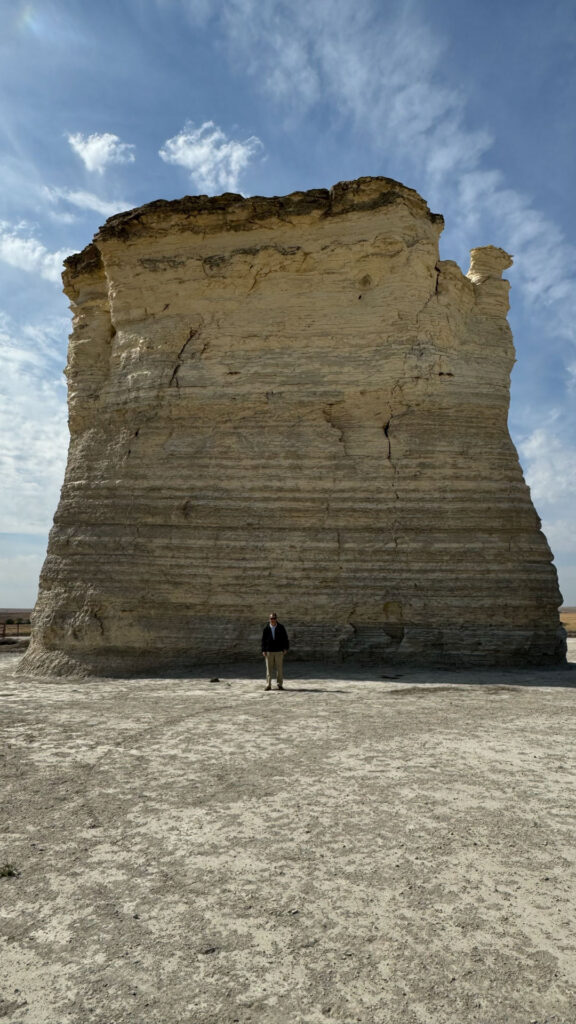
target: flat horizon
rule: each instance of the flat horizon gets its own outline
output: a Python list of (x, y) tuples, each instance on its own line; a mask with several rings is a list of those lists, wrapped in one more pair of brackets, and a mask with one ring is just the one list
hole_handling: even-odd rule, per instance
[[(31, 614), (35, 607), (23, 608), (11, 608), (0, 608), (0, 616), (17, 614), (21, 615), (26, 614)], [(576, 613), (576, 605), (564, 605), (559, 608), (559, 613)]]

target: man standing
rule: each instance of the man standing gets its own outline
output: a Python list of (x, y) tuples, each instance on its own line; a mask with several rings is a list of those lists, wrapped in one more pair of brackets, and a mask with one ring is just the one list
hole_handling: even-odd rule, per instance
[(278, 622), (276, 613), (270, 613), (268, 623), (263, 630), (262, 641), (262, 653), (266, 660), (266, 690), (272, 690), (272, 674), (276, 673), (278, 690), (283, 690), (283, 658), (289, 647), (288, 635), (284, 626)]

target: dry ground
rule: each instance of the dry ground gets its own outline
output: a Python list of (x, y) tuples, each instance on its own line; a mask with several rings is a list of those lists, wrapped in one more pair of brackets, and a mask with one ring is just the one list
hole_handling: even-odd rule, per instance
[(560, 618), (567, 631), (572, 635), (576, 635), (576, 607), (568, 607), (560, 609)]
[(252, 670), (220, 673), (220, 682), (192, 678), (49, 683), (14, 677), (18, 653), (6, 647), (0, 657), (2, 724), (0, 867), (10, 863), (19, 874), (0, 878), (2, 917), (0, 946), (1, 1020), (13, 1024), (281, 1024), (576, 1024), (575, 668), (562, 672), (408, 672), (392, 680), (350, 671), (340, 678), (289, 663), (287, 691), (267, 693)]

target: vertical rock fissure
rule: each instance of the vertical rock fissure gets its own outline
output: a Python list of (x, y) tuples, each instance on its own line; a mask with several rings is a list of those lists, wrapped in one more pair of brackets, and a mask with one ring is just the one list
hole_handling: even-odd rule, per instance
[[(387, 443), (387, 450), (386, 459), (390, 464), (393, 474), (392, 487), (392, 491), (395, 501), (395, 508), (397, 508), (396, 503), (400, 501), (400, 497), (396, 486), (397, 476), (397, 465), (396, 460), (392, 458), (392, 450), (390, 433), (393, 416), (391, 415), (382, 427)], [(395, 514), (392, 523), (392, 541), (395, 551), (398, 551), (398, 533), (400, 526), (400, 522)]]
[(432, 301), (437, 299), (440, 290), (439, 286), (440, 276), (440, 270), (437, 265), (435, 268), (435, 279), (434, 290), (428, 297), (423, 305), (416, 315), (416, 321), (418, 322), (421, 316)]
[(177, 355), (176, 365), (172, 373), (168, 386), (179, 388), (179, 383), (178, 376), (186, 349), (190, 342), (195, 338), (198, 333), (197, 329), (191, 329), (187, 338)]

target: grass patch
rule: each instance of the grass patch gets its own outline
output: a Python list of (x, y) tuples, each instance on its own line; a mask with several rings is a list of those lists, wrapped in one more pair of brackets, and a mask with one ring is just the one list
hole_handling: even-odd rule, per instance
[(17, 868), (13, 865), (9, 863), (5, 863), (0, 866), (0, 877), (18, 877), (20, 873)]

